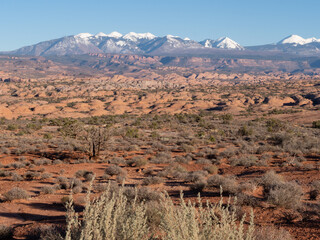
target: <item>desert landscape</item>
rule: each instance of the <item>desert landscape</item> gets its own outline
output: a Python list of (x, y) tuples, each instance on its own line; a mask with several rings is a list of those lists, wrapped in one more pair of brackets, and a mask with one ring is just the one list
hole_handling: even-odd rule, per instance
[[(93, 70), (87, 65), (81, 67), (54, 61), (41, 57), (35, 58), (3, 55), (0, 74), (1, 160), (0, 177), (2, 185), (0, 192), (0, 234), (9, 239), (63, 239), (66, 229), (66, 216), (72, 194), (74, 209), (81, 217), (87, 203), (87, 192), (91, 193), (90, 198), (98, 198), (104, 191), (121, 192), (128, 199), (135, 199), (146, 204), (146, 217), (149, 228), (161, 233), (162, 196), (166, 192), (174, 204), (178, 204), (182, 190), (184, 195), (184, 200), (196, 203), (200, 193), (202, 202), (229, 204), (235, 222), (242, 222), (247, 230), (250, 225), (250, 215), (254, 216), (254, 239), (318, 239), (320, 215), (319, 199), (320, 183), (320, 154), (319, 150), (320, 130), (320, 87), (318, 74), (255, 71), (240, 73), (181, 66), (161, 66), (150, 69), (140, 63), (141, 57), (135, 60), (136, 66), (125, 68), (128, 55), (122, 58), (120, 66), (102, 67)], [(88, 55), (89, 60), (96, 59), (108, 57)]]
[(320, 62), (319, 1), (246, 1), (230, 0), (170, 1), (130, 0), (114, 1), (58, 0), (52, 1), (30, 0), (5, 1), (1, 4), (0, 73), (0, 240), (305, 240), (320, 240)]

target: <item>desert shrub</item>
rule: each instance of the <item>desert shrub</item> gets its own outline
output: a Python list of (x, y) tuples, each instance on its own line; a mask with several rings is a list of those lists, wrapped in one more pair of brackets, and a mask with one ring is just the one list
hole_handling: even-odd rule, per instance
[(267, 195), (272, 188), (273, 188), (284, 181), (284, 180), (281, 176), (277, 174), (273, 171), (269, 171), (263, 175), (259, 181), (260, 185), (262, 185), (264, 188), (264, 194)]
[(52, 178), (52, 174), (48, 173), (45, 173), (41, 174), (40, 178), (43, 179), (47, 179)]
[(316, 200), (320, 193), (320, 180), (316, 180), (312, 182), (311, 185), (311, 189), (309, 193), (310, 200)]
[(205, 188), (207, 185), (207, 181), (204, 179), (200, 179), (191, 184), (190, 185), (189, 187), (191, 191), (202, 192)]
[(24, 178), (19, 174), (15, 173), (14, 172), (11, 176), (12, 181), (22, 181)]
[(123, 169), (120, 167), (115, 165), (111, 165), (109, 166), (105, 169), (105, 173), (111, 176), (118, 175), (122, 174), (123, 173)]
[(181, 151), (188, 152), (193, 152), (195, 150), (194, 146), (186, 144), (183, 144), (179, 147), (183, 150)]
[(259, 205), (259, 201), (253, 196), (248, 195), (244, 193), (239, 193), (235, 196), (237, 196), (237, 201), (236, 203), (241, 206), (248, 206), (255, 207)]
[(222, 152), (221, 151), (220, 156), (228, 158), (230, 158), (238, 154), (238, 149), (234, 148), (236, 147), (231, 147), (229, 148), (228, 148)]
[(288, 182), (286, 183), (282, 183), (278, 184), (271, 189), (269, 193), (267, 198), (268, 202), (281, 207), (290, 208), (297, 208), (300, 204), (303, 193), (301, 186), (300, 186), (294, 182)]
[(176, 163), (175, 164), (171, 164), (163, 169), (163, 170), (158, 173), (157, 175), (160, 177), (174, 178), (181, 179), (185, 179), (187, 175), (187, 170), (182, 166)]
[(71, 188), (72, 187), (73, 188), (78, 187), (82, 187), (83, 185), (83, 181), (82, 183), (81, 179), (77, 178), (74, 178), (69, 180)]
[(77, 187), (73, 187), (72, 192), (74, 194), (81, 193), (83, 189), (81, 186), (75, 186)]
[(320, 120), (316, 120), (318, 121), (313, 121), (312, 123), (312, 127), (315, 128), (320, 128)]
[(148, 187), (142, 187), (138, 189), (137, 196), (137, 200), (140, 202), (156, 201), (160, 201), (162, 197), (161, 193), (152, 189)]
[(139, 138), (139, 130), (136, 128), (132, 128), (128, 127), (126, 130), (125, 135), (126, 137), (131, 138)]
[(241, 192), (245, 192), (245, 191), (249, 192), (253, 192), (257, 187), (256, 183), (253, 181), (245, 181), (247, 182), (243, 182), (239, 184), (239, 189)]
[(152, 164), (153, 163), (160, 164), (164, 163), (168, 163), (172, 162), (171, 154), (167, 152), (158, 152), (155, 157), (151, 159)]
[(213, 163), (209, 160), (204, 158), (200, 158), (196, 160), (196, 164), (203, 164), (207, 165)]
[(112, 164), (116, 165), (125, 164), (125, 159), (122, 157), (116, 157), (111, 159), (110, 158), (109, 163)]
[(109, 185), (106, 183), (101, 183), (99, 184), (98, 184), (94, 186), (94, 190), (100, 193), (100, 192), (104, 192), (104, 191), (108, 190)]
[(18, 125), (14, 124), (8, 124), (7, 129), (7, 130), (12, 131), (14, 131), (18, 129)]
[(281, 130), (285, 128), (285, 126), (283, 122), (277, 119), (268, 119), (266, 122), (266, 126), (268, 131), (271, 132), (275, 132)]
[(86, 171), (87, 170), (78, 170), (75, 174), (74, 176), (77, 178), (79, 178), (83, 177)]
[(65, 196), (60, 199), (60, 200), (63, 205), (66, 206), (69, 204), (71, 204), (69, 203), (73, 201), (72, 197), (68, 196)]
[(2, 154), (7, 154), (7, 155), (11, 153), (10, 149), (5, 147), (1, 147), (0, 150), (0, 152), (4, 153)]
[(53, 194), (54, 193), (56, 189), (54, 187), (50, 186), (43, 186), (40, 191), (45, 194)]
[(92, 181), (95, 177), (95, 174), (91, 171), (86, 171), (83, 177), (84, 177), (85, 181), (88, 182)]
[(58, 164), (62, 164), (64, 162), (58, 159), (56, 161), (55, 159), (52, 163), (52, 164), (57, 165)]
[(35, 179), (39, 177), (40, 175), (41, 174), (37, 172), (27, 171), (23, 176), (25, 180), (30, 181)]
[(13, 239), (14, 229), (12, 227), (3, 225), (0, 225), (0, 239), (5, 240), (9, 240)]
[(188, 174), (185, 179), (187, 182), (191, 182), (194, 183), (200, 180), (206, 179), (204, 178), (206, 177), (208, 173), (205, 171), (194, 171), (196, 172), (192, 172), (188, 173)]
[(71, 185), (69, 181), (68, 178), (61, 176), (59, 176), (56, 180), (56, 181), (60, 186), (61, 189), (68, 189), (72, 186)]
[(123, 184), (127, 177), (125, 174), (121, 174), (116, 176), (116, 180), (119, 184)]
[(31, 240), (41, 239), (46, 240), (64, 240), (63, 234), (64, 235), (62, 227), (44, 225), (46, 226), (40, 226), (32, 229), (28, 231), (28, 235), (27, 233), (26, 239)]
[(0, 170), (0, 177), (7, 177), (11, 175), (11, 172), (10, 171)]
[(127, 160), (126, 164), (131, 167), (140, 167), (145, 166), (148, 162), (149, 161), (145, 158), (138, 156), (132, 158), (128, 160)]
[[(111, 191), (108, 189), (96, 200), (92, 202), (88, 202), (81, 220), (77, 217), (72, 206), (72, 201), (67, 201), (67, 228), (66, 239), (110, 239), (112, 240), (121, 239), (125, 240), (134, 239), (148, 240), (151, 235), (153, 239), (173, 240), (180, 239), (210, 239), (214, 240), (223, 239), (251, 240), (254, 239), (254, 235), (253, 214), (251, 218), (248, 228), (243, 227), (245, 216), (240, 221), (240, 223), (236, 223), (236, 217), (235, 210), (231, 210), (229, 205), (223, 206), (221, 200), (219, 204), (207, 203), (206, 207), (203, 207), (200, 199), (198, 204), (199, 208), (190, 202), (186, 203), (181, 194), (181, 199), (180, 203), (177, 207), (168, 196), (156, 195), (158, 205), (154, 207), (155, 202), (151, 200), (149, 204), (144, 201), (139, 200), (140, 190), (121, 188), (117, 191)], [(156, 217), (156, 219), (150, 219), (150, 215)], [(149, 225), (155, 220), (157, 224)], [(127, 201), (131, 199), (137, 199), (137, 201)], [(158, 214), (153, 215), (155, 209)]]
[(258, 159), (256, 156), (252, 155), (247, 155), (249, 156), (235, 157), (229, 159), (231, 165), (234, 166), (243, 166), (247, 167), (256, 166), (264, 166), (267, 164), (263, 161)]
[(236, 180), (236, 179), (230, 176), (226, 177), (224, 177), (220, 175), (214, 175), (210, 177), (209, 177), (207, 181), (209, 187), (214, 187), (218, 188), (221, 187), (224, 193), (229, 194), (235, 194), (240, 191), (239, 186), (239, 185)]
[(253, 134), (253, 129), (247, 126), (248, 125), (243, 125), (243, 126), (239, 128), (238, 133), (240, 136), (248, 136)]
[(213, 165), (206, 165), (208, 166), (204, 166), (203, 169), (203, 170), (208, 172), (210, 174), (217, 174), (219, 169), (218, 168), (217, 166)]
[(159, 142), (155, 142), (152, 144), (152, 148), (162, 151), (167, 151), (168, 149), (169, 148), (165, 145)]
[(233, 115), (231, 114), (224, 114), (219, 116), (220, 118), (221, 119), (222, 119), (224, 124), (229, 124), (233, 119)]
[(278, 229), (272, 226), (268, 226), (270, 227), (261, 227), (255, 230), (254, 236), (256, 240), (291, 240), (295, 239), (290, 235), (290, 233), (284, 229)]
[(320, 191), (320, 180), (316, 180), (311, 183), (311, 187), (312, 189)]
[(23, 189), (16, 187), (13, 188), (4, 194), (5, 200), (7, 201), (11, 201), (17, 199), (25, 199), (29, 198), (29, 194)]
[(142, 171), (145, 176), (151, 176), (155, 174), (155, 173), (154, 169), (150, 168), (147, 168)]
[(317, 190), (310, 190), (309, 195), (309, 199), (312, 200), (316, 200), (319, 195), (319, 191)]
[(16, 162), (11, 164), (10, 163), (10, 167), (15, 168), (13, 169), (18, 169), (26, 167), (26, 164), (24, 163)]
[(188, 164), (192, 159), (190, 160), (191, 159), (183, 156), (176, 156), (174, 160), (175, 162), (180, 163)]
[(145, 185), (152, 185), (159, 184), (163, 182), (163, 179), (157, 176), (151, 176), (144, 178), (142, 182), (144, 186)]

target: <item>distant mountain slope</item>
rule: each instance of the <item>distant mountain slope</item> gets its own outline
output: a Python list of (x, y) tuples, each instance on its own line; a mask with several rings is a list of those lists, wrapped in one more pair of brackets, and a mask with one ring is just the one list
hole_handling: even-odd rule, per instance
[[(163, 37), (158, 37), (150, 33), (139, 33), (131, 32), (125, 35), (117, 32), (114, 32), (107, 34), (101, 32), (93, 36), (91, 33), (82, 33), (57, 39), (41, 42), (37, 44), (21, 48), (10, 52), (10, 54), (43, 56), (54, 55), (75, 55), (93, 53), (111, 53), (134, 54), (160, 54), (184, 52), (189, 49), (203, 49), (205, 46), (198, 42), (185, 38), (183, 39), (177, 36), (168, 35)], [(210, 48), (216, 48), (238, 50), (243, 50), (244, 48), (234, 41), (229, 38), (222, 38), (215, 41), (209, 40), (215, 43), (215, 44), (210, 45)]]
[(218, 50), (224, 51), (224, 55), (230, 57), (244, 55), (258, 55), (262, 57), (272, 54), (284, 54), (306, 56), (312, 56), (319, 57), (320, 53), (320, 39), (314, 38), (309, 38), (305, 39), (297, 35), (291, 35), (283, 39), (277, 43), (258, 46), (252, 46), (244, 47), (228, 37), (223, 37), (215, 40), (207, 39), (199, 42), (186, 38), (182, 38), (178, 36), (168, 35), (161, 37), (156, 36), (150, 33), (139, 33), (131, 32), (124, 35), (118, 32), (114, 32), (107, 34), (101, 32), (95, 35), (88, 33), (81, 33), (76, 35), (68, 36), (57, 39), (41, 42), (37, 44), (21, 48), (10, 52), (6, 52), (6, 54), (38, 56), (50, 56), (55, 55), (59, 56), (70, 55), (93, 54), (103, 53), (106, 54), (137, 54), (160, 55), (216, 55)]

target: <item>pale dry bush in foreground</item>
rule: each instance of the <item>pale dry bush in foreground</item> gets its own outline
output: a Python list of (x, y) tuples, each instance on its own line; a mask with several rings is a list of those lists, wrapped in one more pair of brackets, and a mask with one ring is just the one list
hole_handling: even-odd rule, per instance
[[(97, 200), (92, 201), (88, 201), (81, 221), (72, 206), (72, 199), (67, 205), (67, 227), (66, 240), (106, 240), (104, 239), (113, 240), (159, 239), (168, 240), (195, 240), (220, 239), (249, 240), (254, 239), (254, 235), (253, 214), (251, 214), (250, 223), (246, 231), (244, 227), (245, 216), (237, 223), (236, 211), (231, 209), (230, 205), (224, 206), (221, 201), (217, 204), (208, 203), (202, 206), (200, 196), (197, 205), (189, 202), (186, 204), (181, 193), (180, 205), (175, 205), (168, 195), (163, 194), (159, 202), (161, 210), (159, 217), (159, 223), (156, 229), (150, 227), (150, 220), (152, 216), (148, 215), (148, 205), (145, 201), (139, 202), (137, 198), (137, 189), (134, 200), (129, 201), (125, 194), (125, 188), (123, 187), (115, 191), (110, 191), (110, 184), (108, 188)], [(89, 194), (86, 199), (89, 200)]]

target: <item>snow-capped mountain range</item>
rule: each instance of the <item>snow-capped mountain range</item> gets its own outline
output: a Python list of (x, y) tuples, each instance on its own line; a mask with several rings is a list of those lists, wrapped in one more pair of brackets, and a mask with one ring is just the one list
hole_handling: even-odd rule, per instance
[(157, 55), (186, 53), (193, 52), (191, 53), (201, 52), (202, 54), (207, 52), (213, 53), (213, 49), (220, 49), (238, 51), (254, 50), (257, 51), (273, 51), (288, 52), (298, 54), (319, 54), (320, 50), (320, 39), (312, 38), (305, 39), (297, 35), (292, 35), (287, 37), (275, 44), (270, 44), (261, 46), (245, 47), (227, 37), (223, 37), (216, 40), (208, 39), (199, 42), (186, 38), (182, 38), (178, 36), (168, 35), (161, 37), (156, 36), (150, 33), (139, 33), (131, 32), (124, 35), (118, 32), (112, 32), (108, 34), (101, 32), (94, 35), (89, 33), (82, 33), (75, 35), (68, 36), (57, 39), (41, 42), (37, 44), (25, 47), (9, 52), (10, 54), (42, 56), (51, 55), (73, 55), (93, 53), (136, 54), (146, 54)]
[(75, 35), (64, 37), (58, 39), (41, 42), (37, 44), (21, 48), (11, 52), (12, 54), (27, 55), (34, 55), (38, 56), (43, 55), (67, 55), (93, 53), (112, 53), (135, 54), (159, 54), (176, 52), (180, 50), (193, 49), (219, 48), (224, 49), (243, 50), (244, 48), (239, 44), (227, 37), (216, 40), (205, 40), (211, 43), (206, 45), (205, 41), (200, 42), (194, 41), (188, 38), (183, 39), (179, 36), (167, 35), (163, 37), (159, 37), (149, 33), (139, 33), (131, 32), (124, 35), (118, 32), (112, 32), (108, 34), (101, 32), (94, 35), (89, 33), (82, 33)]

